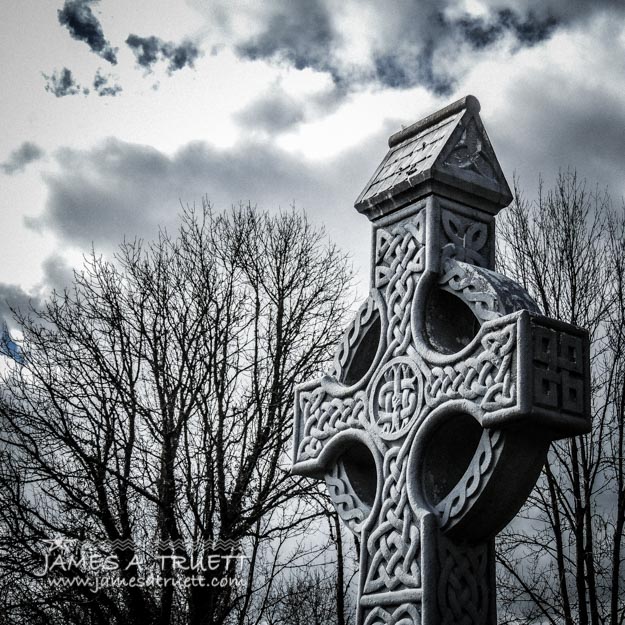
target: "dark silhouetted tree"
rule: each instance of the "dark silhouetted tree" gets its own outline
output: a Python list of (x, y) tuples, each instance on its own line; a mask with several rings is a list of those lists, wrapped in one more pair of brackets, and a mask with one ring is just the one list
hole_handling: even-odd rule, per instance
[[(19, 362), (7, 359), (2, 372), (0, 406), (0, 598), (3, 623), (198, 623), (221, 624), (233, 619), (259, 582), (258, 553), (270, 557), (271, 549), (262, 549), (320, 513), (320, 507), (305, 495), (313, 493), (310, 483), (289, 475), (294, 384), (319, 374), (344, 325), (351, 271), (343, 254), (295, 211), (272, 216), (246, 206), (220, 215), (205, 204), (201, 210), (184, 209), (176, 236), (163, 231), (153, 243), (124, 242), (112, 262), (91, 254), (67, 291), (53, 294), (42, 309), (15, 312), (21, 333)], [(112, 574), (123, 583), (118, 587), (89, 588), (52, 585), (49, 578), (77, 578), (93, 582), (94, 574), (80, 562), (39, 579), (47, 546), (42, 540), (62, 537), (78, 559), (88, 543), (92, 553), (115, 557), (119, 568)], [(160, 584), (140, 587), (130, 581), (152, 575)], [(244, 552), (245, 562), (225, 557), (232, 549)], [(195, 554), (205, 571), (190, 568)], [(236, 578), (239, 586), (219, 582)], [(189, 583), (202, 574), (202, 585)]]
[(502, 271), (513, 277), (529, 291), (546, 315), (590, 329), (591, 341), (592, 395), (592, 431), (588, 435), (554, 443), (537, 485), (518, 519), (500, 536), (498, 543), (499, 585), (502, 623), (544, 623), (574, 625), (622, 625), (625, 621), (625, 594), (623, 538), (625, 509), (625, 214), (612, 209), (608, 195), (590, 191), (574, 172), (561, 173), (554, 188), (545, 192), (541, 184), (536, 201), (529, 203), (517, 188), (513, 204), (499, 218), (501, 247), (499, 257)]

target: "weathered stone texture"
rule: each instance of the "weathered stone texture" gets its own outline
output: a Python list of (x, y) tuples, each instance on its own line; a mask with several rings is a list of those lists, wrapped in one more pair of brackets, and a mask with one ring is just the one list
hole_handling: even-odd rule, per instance
[(541, 316), (535, 303), (520, 286), (494, 271), (494, 215), (512, 198), (480, 119), (478, 101), (470, 96), (390, 137), (390, 150), (355, 205), (372, 220), (374, 230), (370, 295), (344, 334), (328, 376), (298, 386), (295, 401), (294, 472), (324, 478), (339, 515), (361, 542), (358, 624), (495, 625), (494, 535), (514, 517), (536, 481), (552, 440), (589, 430), (589, 346), (586, 331)]

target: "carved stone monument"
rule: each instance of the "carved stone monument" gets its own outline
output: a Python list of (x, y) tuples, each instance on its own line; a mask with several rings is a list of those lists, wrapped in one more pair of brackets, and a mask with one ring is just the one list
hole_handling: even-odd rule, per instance
[(361, 543), (358, 607), (358, 625), (494, 625), (496, 621), (494, 566), (494, 536), (513, 518), (535, 483), (552, 440), (589, 431), (589, 345), (586, 331), (542, 316), (522, 287), (494, 271), (494, 216), (511, 201), (511, 194), (481, 121), (477, 99), (469, 96), (389, 137), (390, 150), (356, 202), (356, 208), (373, 222), (373, 241), (370, 294), (345, 333), (328, 376), (300, 385), (296, 392), (293, 472), (324, 479), (339, 515)]

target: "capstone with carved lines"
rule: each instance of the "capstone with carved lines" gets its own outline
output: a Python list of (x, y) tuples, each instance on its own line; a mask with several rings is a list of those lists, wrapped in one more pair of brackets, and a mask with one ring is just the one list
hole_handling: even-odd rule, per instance
[(496, 621), (494, 577), (494, 535), (513, 517), (536, 481), (551, 440), (589, 430), (588, 341), (585, 331), (543, 317), (527, 294), (516, 284), (494, 271), (494, 215), (510, 201), (510, 193), (478, 114), (478, 101), (469, 96), (391, 137), (389, 152), (355, 205), (372, 220), (374, 229), (370, 294), (345, 332), (328, 375), (298, 386), (295, 399), (294, 472), (324, 478), (338, 514), (361, 543), (358, 625), (398, 624), (407, 625), (494, 625)]

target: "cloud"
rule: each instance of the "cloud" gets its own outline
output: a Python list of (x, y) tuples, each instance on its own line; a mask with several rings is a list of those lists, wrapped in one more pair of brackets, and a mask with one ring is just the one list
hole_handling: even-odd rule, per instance
[(14, 320), (13, 310), (26, 314), (33, 308), (38, 309), (44, 306), (45, 301), (52, 291), (62, 292), (66, 288), (70, 287), (73, 281), (74, 275), (73, 269), (60, 254), (54, 253), (46, 258), (42, 264), (43, 277), (41, 281), (28, 292), (18, 285), (0, 282), (0, 343), (2, 339), (2, 327), (20, 329)]
[(309, 67), (333, 71), (332, 65), (328, 63), (327, 53), (335, 38), (330, 11), (322, 0), (294, 0), (296, 1), (274, 3), (278, 9), (268, 9), (264, 17), (265, 21), (262, 31), (236, 47), (241, 55), (252, 59), (273, 57), (277, 56), (289, 61), (298, 69)]
[(224, 151), (202, 142), (189, 143), (173, 155), (168, 155), (151, 147), (110, 139), (89, 150), (64, 149), (56, 155), (58, 171), (45, 177), (48, 192), (44, 211), (39, 217), (25, 221), (28, 227), (55, 232), (67, 245), (88, 249), (93, 242), (99, 251), (113, 251), (124, 237), (140, 236), (149, 240), (155, 237), (159, 225), (174, 229), (181, 204), (199, 203), (205, 195), (220, 211), (248, 201), (266, 210), (288, 209), (294, 202), (298, 209), (304, 209), (315, 223), (325, 225), (333, 238), (347, 249), (353, 250), (356, 264), (366, 270), (368, 265), (369, 222), (356, 214), (352, 204), (384, 153), (386, 137), (396, 128), (394, 123), (350, 151), (320, 162), (311, 162), (270, 145), (250, 140)]
[[(352, 250), (360, 267), (367, 267), (369, 250), (369, 222), (355, 213), (352, 203), (385, 154), (387, 137), (400, 127), (399, 121), (384, 123), (384, 116), (418, 107), (418, 115), (401, 119), (407, 125), (468, 92), (476, 94), (482, 102), (482, 117), (508, 179), (517, 171), (526, 190), (533, 191), (540, 171), (550, 185), (559, 168), (577, 168), (579, 175), (610, 189), (617, 205), (625, 188), (622, 178), (624, 163), (621, 129), (625, 128), (625, 113), (621, 102), (625, 87), (625, 38), (622, 24), (607, 14), (586, 24), (555, 29), (545, 42), (515, 51), (507, 47), (498, 48), (476, 67), (470, 67), (457, 92), (447, 98), (434, 98), (420, 87), (410, 91), (374, 90), (342, 100), (334, 114), (314, 120), (306, 95), (290, 96), (278, 81), (237, 114), (237, 121), (248, 129), (260, 128), (261, 133), (242, 133), (247, 139), (223, 150), (202, 142), (189, 143), (171, 155), (147, 146), (111, 139), (86, 150), (66, 149), (54, 156), (57, 168), (46, 176), (47, 196), (44, 211), (28, 225), (55, 232), (68, 245), (114, 248), (124, 235), (153, 238), (158, 223), (173, 228), (180, 201), (192, 203), (205, 195), (220, 209), (248, 200), (268, 209), (289, 206), (293, 201), (319, 223), (325, 223), (338, 242)], [(332, 154), (335, 135), (337, 145), (355, 136), (350, 150)], [(295, 132), (279, 137), (281, 148), (271, 144), (273, 134), (299, 126)], [(330, 147), (313, 158), (315, 144)]]
[(235, 120), (251, 131), (260, 130), (273, 134), (288, 130), (305, 120), (305, 113), (303, 104), (290, 97), (280, 86), (273, 86), (270, 91), (265, 93), (234, 115)]
[(0, 164), (0, 168), (8, 175), (23, 171), (27, 165), (43, 157), (44, 153), (40, 147), (34, 143), (29, 141), (25, 141), (16, 149), (12, 151), (6, 161)]
[(42, 263), (43, 277), (41, 285), (41, 290), (45, 292), (47, 291), (54, 290), (61, 292), (72, 284), (74, 275), (72, 267), (67, 262), (60, 254), (54, 253), (46, 258)]
[(31, 306), (37, 308), (41, 303), (39, 297), (28, 293), (18, 285), (11, 284), (0, 282), (0, 330), (5, 323), (10, 328), (15, 326), (13, 319), (13, 310), (20, 310), (27, 313)]
[(63, 68), (61, 71), (55, 70), (51, 76), (41, 72), (46, 81), (45, 90), (51, 93), (57, 97), (61, 97), (78, 94), (82, 92), (86, 96), (89, 92), (89, 90), (80, 86), (75, 79), (71, 71), (67, 68)]
[(209, 3), (191, 0), (194, 7), (205, 14), (210, 28), (219, 32), (242, 57), (290, 64), (298, 69), (309, 68), (329, 73), (337, 84), (347, 91), (371, 85), (395, 88), (404, 88), (421, 85), (439, 94), (448, 94), (462, 77), (471, 59), (479, 60), (482, 53), (502, 43), (518, 51), (547, 40), (559, 29), (586, 22), (594, 16), (609, 12), (620, 18), (625, 11), (625, 5), (617, 0), (600, 0), (590, 3), (561, 0), (531, 0), (523, 4), (512, 0), (473, 0), (469, 3), (452, 0), (397, 0), (390, 11), (388, 3), (380, 0), (345, 0), (339, 4), (331, 0), (279, 0), (269, 3), (259, 3), (254, 0), (240, 0), (236, 13), (228, 9), (229, 3), (219, 0)]
[(190, 41), (184, 41), (177, 45), (172, 42), (166, 42), (155, 36), (141, 37), (135, 34), (130, 34), (126, 40), (127, 45), (130, 47), (135, 56), (138, 65), (151, 72), (154, 64), (160, 60), (164, 60), (168, 62), (168, 73), (172, 73), (187, 66), (193, 69), (195, 61), (200, 54), (200, 50), (195, 44)]
[(113, 65), (117, 64), (116, 51), (106, 39), (99, 21), (92, 12), (90, 5), (95, 4), (98, 0), (66, 0), (63, 8), (58, 11), (58, 19), (60, 24), (66, 27), (74, 39), (85, 42), (93, 52)]
[[(515, 102), (515, 108), (523, 112), (523, 122), (528, 132), (514, 132), (513, 128), (501, 128), (499, 134), (502, 140), (501, 160), (516, 171), (525, 187), (534, 193), (539, 172), (544, 178), (547, 185), (553, 185), (558, 170), (576, 169), (581, 177), (587, 179), (592, 188), (597, 183), (601, 189), (607, 187), (618, 205), (625, 193), (622, 175), (625, 160), (623, 156), (623, 134), (613, 130), (625, 128), (625, 115), (620, 94), (605, 92), (598, 98), (596, 89), (579, 85), (575, 89), (554, 77), (525, 76), (525, 80), (516, 88), (510, 88), (509, 93)], [(540, 105), (536, 101), (536, 93), (540, 93)]]
[(508, 8), (497, 10), (494, 14), (485, 17), (465, 15), (451, 23), (452, 28), (459, 28), (464, 39), (475, 48), (480, 49), (489, 47), (509, 32), (513, 33), (521, 45), (530, 46), (537, 44), (547, 39), (554, 31), (559, 21), (553, 15), (549, 14), (539, 17), (531, 11), (526, 15), (520, 15)]
[(558, 31), (544, 44), (527, 49), (516, 55), (514, 61), (504, 56), (471, 69), (463, 86), (464, 92), (472, 92), (480, 98), (483, 106), (482, 115), (504, 170), (510, 180), (515, 170), (527, 192), (535, 192), (539, 172), (543, 175), (546, 184), (552, 185), (559, 169), (577, 169), (580, 178), (586, 178), (590, 186), (607, 187), (618, 206), (625, 192), (625, 184), (622, 174), (625, 164), (622, 146), (625, 114), (622, 104), (622, 95), (625, 91), (625, 42), (623, 22), (612, 19), (608, 13), (589, 22)]
[[(72, 73), (67, 67), (59, 71), (55, 70), (52, 75), (42, 74), (46, 81), (45, 90), (51, 92), (57, 97), (62, 97), (70, 95), (76, 95), (81, 93), (86, 96), (90, 93), (89, 87), (83, 87), (77, 82)], [(101, 96), (117, 96), (122, 90), (122, 86), (114, 81), (112, 74), (104, 75), (99, 68), (94, 76), (93, 85), (94, 92)]]
[(108, 82), (113, 80), (112, 75), (104, 76), (99, 69), (98, 69), (94, 78), (93, 85), (94, 91), (100, 96), (115, 96), (122, 91), (122, 87), (118, 83), (112, 84)]

